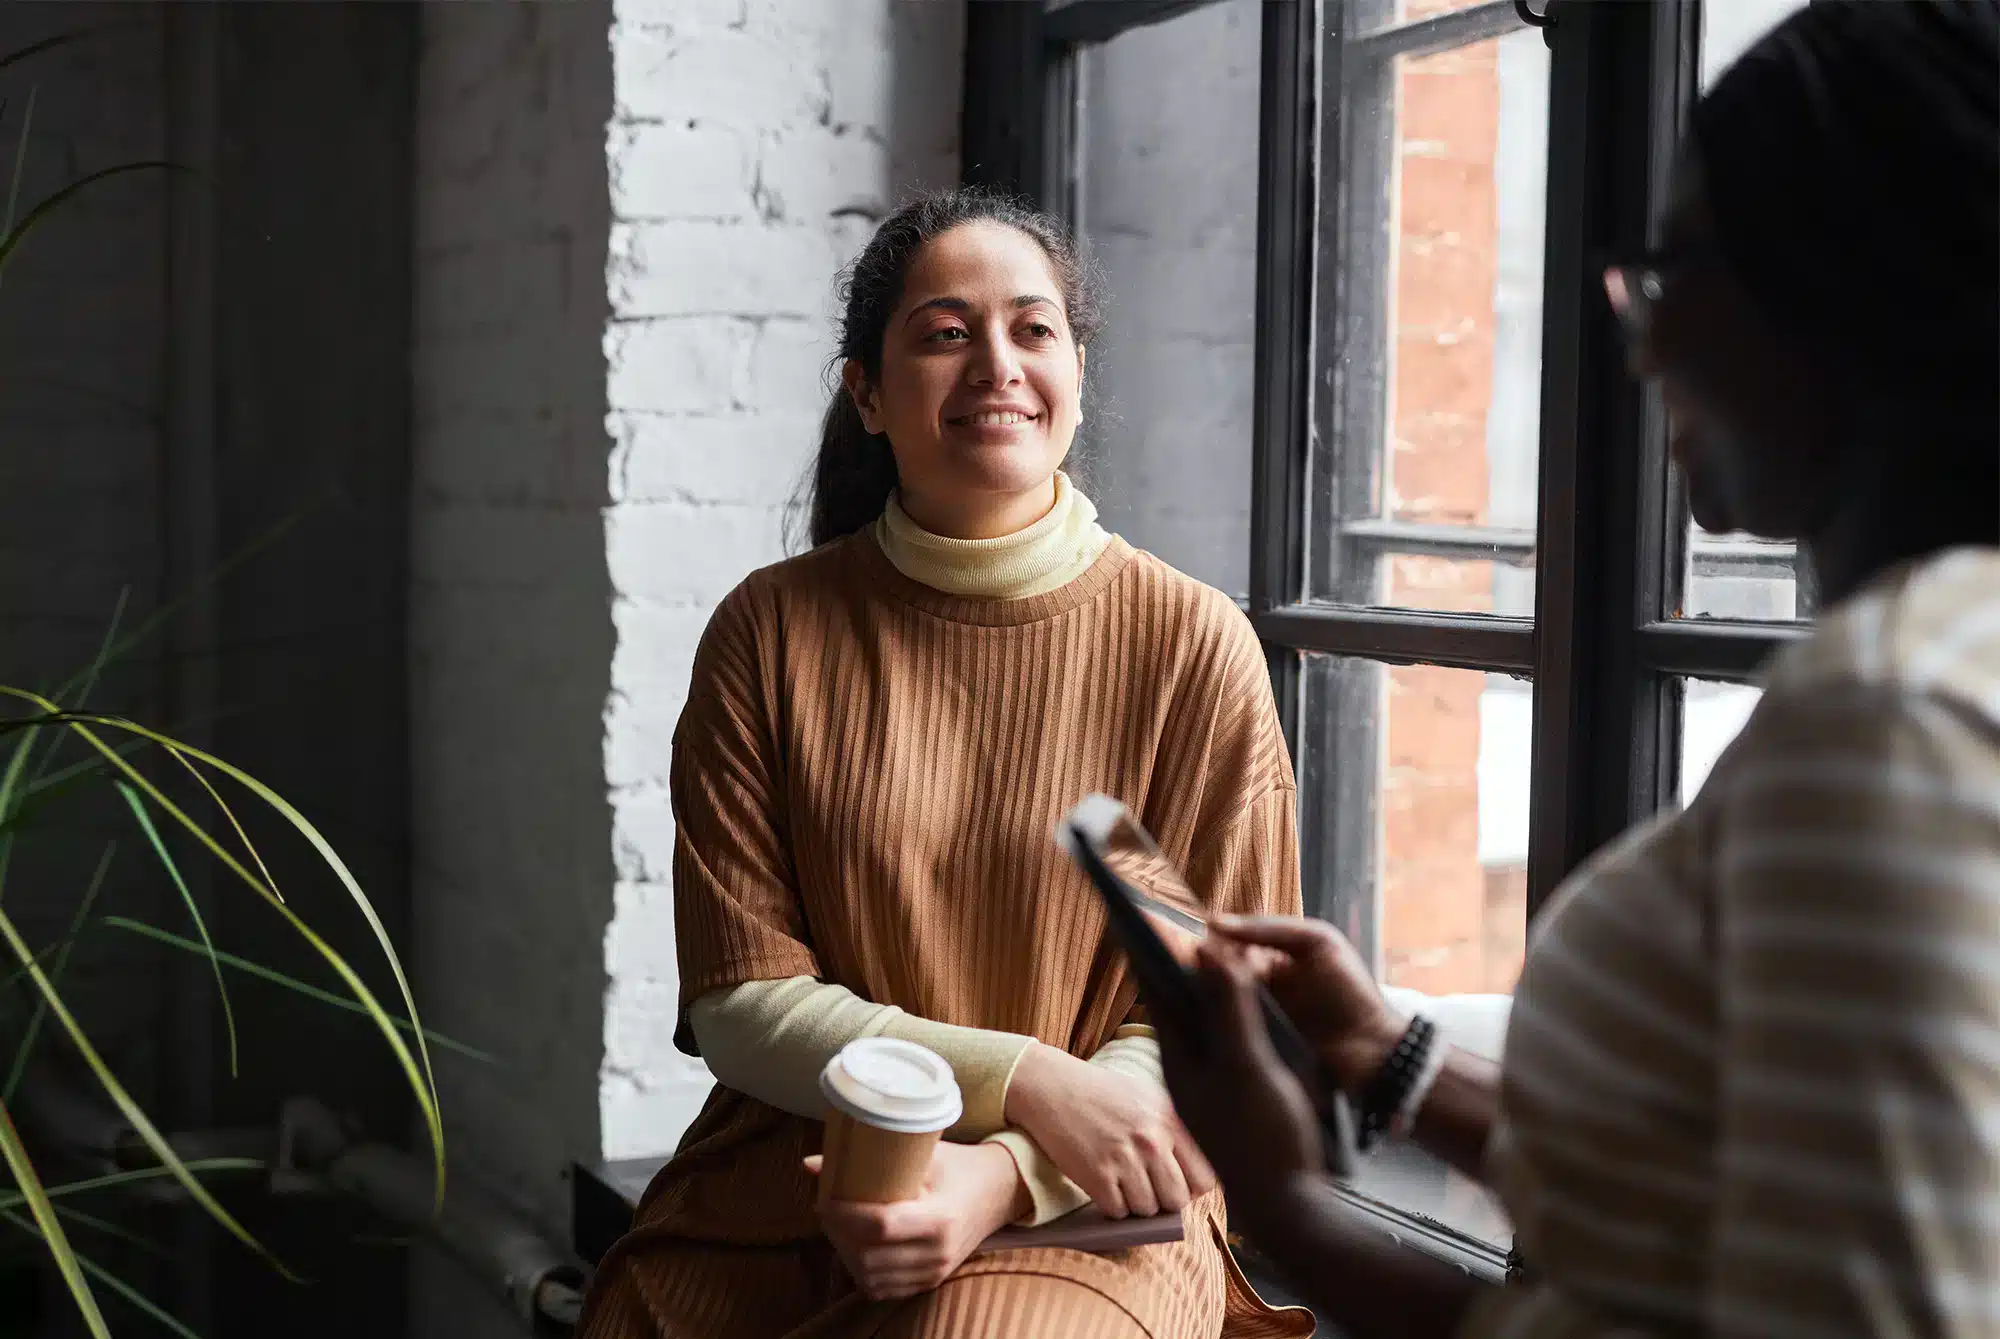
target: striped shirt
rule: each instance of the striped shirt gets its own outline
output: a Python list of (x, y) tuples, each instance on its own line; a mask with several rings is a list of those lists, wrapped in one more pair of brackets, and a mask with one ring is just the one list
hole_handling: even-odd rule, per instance
[(1540, 918), (1510, 1025), (1489, 1177), (1513, 1218), (1527, 1277), (1477, 1306), (1466, 1336), (1741, 1336), (1759, 1339), (2000, 1335), (2000, 550), (1958, 550), (1888, 576), (1828, 614), (1811, 638), (1778, 658), (1758, 707), (1687, 811), (1634, 831), (1579, 870)]

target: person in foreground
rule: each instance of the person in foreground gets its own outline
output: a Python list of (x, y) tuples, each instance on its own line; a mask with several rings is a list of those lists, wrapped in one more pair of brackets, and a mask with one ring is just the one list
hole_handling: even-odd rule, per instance
[[(1310, 1315), (1264, 1306), (1229, 1259), (1213, 1175), (1172, 1113), (1123, 958), (1102, 945), (1103, 909), (1050, 839), (1060, 813), (1091, 790), (1123, 798), (1226, 912), (1297, 912), (1295, 789), (1258, 641), (1234, 603), (1099, 528), (1091, 504), (1060, 471), (1080, 421), (1086, 344), (1098, 318), (1090, 277), (1058, 224), (1006, 200), (970, 191), (919, 198), (885, 220), (848, 275), (841, 343), (843, 382), (827, 412), (810, 505), (812, 552), (749, 577), (717, 610), (700, 646), (672, 760), (681, 1045), (698, 1045), (719, 1084), (593, 1282), (580, 1332), (587, 1339), (887, 1336), (1169, 1339), (1309, 1334)], [(923, 1198), (889, 1206), (813, 1202), (824, 1107), (816, 1079), (832, 1054), (863, 1035), (925, 1044), (952, 1064), (965, 1114), (938, 1147)], [(967, 1258), (994, 1229), (1051, 1219), (1092, 1199), (1109, 1216), (1182, 1213), (1185, 1240), (1100, 1256), (1045, 1247)]]
[[(1828, 604), (1810, 638), (1775, 659), (1756, 711), (1687, 810), (1628, 833), (1577, 871), (1538, 919), (1499, 1070), (1456, 1053), (1426, 1065), (1414, 1044), (1385, 1069), (1410, 1023), (1388, 1011), (1356, 952), (1328, 925), (1291, 919), (1219, 920), (1200, 954), (1208, 1033), (1159, 1036), (1175, 1105), (1220, 1174), (1236, 1223), (1294, 1279), (1324, 1317), (1350, 1337), (1989, 1336), (2000, 1332), (2000, 377), (2000, 12), (1992, 3), (1815, 3), (1769, 34), (1695, 108), (1659, 252), (1605, 276), (1639, 373), (1661, 384), (1696, 517), (1705, 527), (1801, 541)], [(1308, 1096), (1276, 1062), (1256, 1022), (1251, 976), (1261, 973), (1350, 1094), (1375, 1088), (1394, 1128), (1496, 1191), (1514, 1221), (1523, 1277), (1495, 1288), (1391, 1246), (1353, 1218), (1322, 1176)]]

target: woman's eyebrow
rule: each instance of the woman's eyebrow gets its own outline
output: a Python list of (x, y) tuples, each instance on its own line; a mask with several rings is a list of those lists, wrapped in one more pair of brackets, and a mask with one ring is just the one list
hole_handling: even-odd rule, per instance
[[(929, 299), (914, 306), (905, 318), (905, 325), (917, 315), (926, 311), (940, 309), (958, 312), (970, 311), (972, 304), (964, 298), (946, 295)], [(1035, 294), (1024, 294), (1013, 298), (1013, 305), (1017, 310), (1039, 305), (1045, 305), (1060, 310), (1060, 305), (1052, 298)]]
[(952, 296), (939, 296), (915, 305), (905, 317), (905, 324), (920, 314), (929, 310), (942, 309), (961, 312), (970, 310), (972, 304), (964, 298)]

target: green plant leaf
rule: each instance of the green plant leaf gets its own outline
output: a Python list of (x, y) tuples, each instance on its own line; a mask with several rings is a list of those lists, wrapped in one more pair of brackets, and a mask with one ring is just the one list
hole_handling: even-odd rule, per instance
[(0, 735), (26, 731), (31, 733), (38, 730), (66, 724), (75, 720), (92, 720), (91, 716), (82, 716), (58, 708), (40, 715), (10, 718), (0, 722)]
[[(172, 1173), (168, 1168), (155, 1166), (129, 1170), (76, 1181), (45, 1185), (44, 1192), (51, 1200), (88, 1193), (96, 1190), (118, 1188), (135, 1183), (171, 1177)], [(239, 1157), (215, 1157), (187, 1160), (184, 1165), (192, 1172), (241, 1171), (267, 1171), (269, 1165), (261, 1160)], [(16, 1208), (28, 1202), (20, 1193), (0, 1193), (0, 1209)]]
[(6, 828), (16, 803), (15, 796), (22, 783), (31, 755), (35, 727), (31, 726), (22, 731), (21, 736), (14, 746), (5, 771), (0, 774), (0, 895), (4, 894), (6, 875), (11, 854), (12, 834)]
[(115, 165), (92, 172), (70, 182), (36, 204), (19, 223), (0, 239), (0, 274), (4, 274), (5, 268), (12, 255), (37, 225), (83, 190), (109, 178), (144, 170), (188, 171), (182, 165), (164, 160), (145, 160)]
[[(37, 1229), (68, 1288), (83, 1320), (94, 1339), (111, 1339), (110, 1332), (83, 1272), (82, 1263), (70, 1245), (47, 1194), (29, 1160), (10, 1115), (4, 1105), (0, 1105), (0, 1158), (4, 1158), (34, 1221), (30, 1230)], [(23, 1221), (8, 1211), (8, 1218), (18, 1222)]]
[(232, 1079), (238, 1075), (238, 1043), (232, 1006), (212, 941), (196, 900), (136, 791), (122, 781), (114, 785), (127, 804), (171, 878), (189, 912), (206, 951), (221, 1000), (229, 1043), (230, 1072)]
[[(83, 897), (73, 915), (68, 934), (58, 947), (49, 978), (52, 982), (59, 981), (66, 970), (71, 950), (101, 889), (116, 849), (116, 842), (106, 845)], [(0, 1103), (11, 1103), (31, 1057), (46, 1011), (46, 1002), (38, 998), (29, 1023), (17, 1048), (4, 1088), (0, 1088)], [(23, 964), (21, 970), (30, 975), (39, 970), (38, 958)]]
[[(86, 669), (82, 683), (77, 687), (73, 707), (80, 709), (87, 706), (90, 694), (94, 691), (105, 667), (129, 601), (130, 586), (121, 589), (98, 649)], [(60, 746), (63, 736), (58, 735), (34, 773), (37, 780)], [(7, 214), (7, 227), (11, 231), (13, 212), (11, 200)]]
[[(36, 954), (36, 963), (41, 964), (58, 953), (68, 944), (75, 941), (67, 937), (46, 946)], [(26, 976), (26, 966), (17, 966), (4, 977), (0, 977), (0, 995)]]
[[(434, 1159), (434, 1208), (442, 1209), (445, 1185), (445, 1161), (443, 1131), (431, 1061), (408, 981), (379, 917), (351, 873), (317, 828), (277, 793), (235, 766), (189, 745), (121, 718), (90, 714), (90, 723), (135, 734), (179, 749), (236, 780), (285, 817), (310, 842), (346, 888), (374, 934), (395, 977), (411, 1022), (417, 1024), (414, 1034), (422, 1065), (421, 1070), (398, 1034), (393, 1020), (345, 960), (243, 865), (80, 720), (67, 725), (108, 760), (158, 807), (167, 812), (245, 883), (266, 899), (329, 964), (366, 1008), (404, 1070), (425, 1120)], [(30, 701), (47, 712), (52, 705), (45, 697), (0, 683), (0, 694)]]
[[(215, 956), (224, 965), (337, 1008), (365, 1017), (368, 1011), (360, 1004), (260, 964), (217, 950)], [(147, 923), (116, 915), (101, 917), (100, 924), (128, 931), (187, 952), (198, 954), (206, 952), (203, 945)], [(500, 1063), (495, 1056), (430, 1029), (423, 1029), (423, 1035), (431, 1043), (469, 1058), (492, 1064)], [(410, 1034), (417, 1030), (406, 1018), (392, 1018), (398, 1029)]]
[(120, 29), (137, 27), (133, 22), (120, 22), (73, 30), (47, 38), (17, 49), (0, 57), (0, 70), (45, 52), (83, 39)]
[[(59, 792), (67, 787), (107, 769), (109, 765), (102, 757), (94, 754), (43, 775), (23, 787), (20, 803), (22, 807), (53, 792)], [(119, 746), (117, 750), (121, 755), (129, 758), (148, 745), (148, 740), (134, 740)]]
[[(179, 595), (156, 609), (133, 629), (114, 643), (105, 659), (105, 664), (115, 663), (150, 638), (180, 611), (218, 585), (234, 570), (281, 539), (316, 509), (327, 504), (335, 494), (329, 488), (314, 500), (251, 539)], [(58, 701), (66, 698), (86, 671), (79, 671), (50, 692), (49, 697)]]
[(166, 750), (208, 793), (236, 833), (245, 850), (255, 863), (266, 885), (280, 902), (284, 900), (268, 867), (224, 798), (208, 779), (178, 748), (167, 744)]
[(66, 1221), (87, 1227), (124, 1242), (150, 1255), (163, 1259), (170, 1258), (169, 1252), (156, 1243), (136, 1232), (110, 1221), (55, 1202), (53, 1206), (58, 1216)]
[(32, 955), (11, 918), (0, 912), (0, 937), (19, 960), (28, 965), (28, 972), (81, 1058), (127, 1122), (202, 1209), (221, 1226), (262, 1257), (290, 1281), (298, 1279), (264, 1247), (195, 1178), (143, 1110), (113, 1074), (44, 973), (31, 963)]
[[(86, 1271), (133, 1306), (184, 1339), (203, 1339), (200, 1335), (130, 1285), (87, 1257), (75, 1256), (77, 1263)], [(38, 1230), (36, 1225), (9, 1211), (0, 1210), (0, 1218), (25, 1232), (47, 1240), (46, 1234)]]
[(31, 86), (16, 151), (14, 166), (10, 180), (4, 218), (4, 222), (0, 222), (0, 235), (11, 232), (16, 214), (20, 189), (24, 174), (25, 160), (33, 114), (39, 88)]

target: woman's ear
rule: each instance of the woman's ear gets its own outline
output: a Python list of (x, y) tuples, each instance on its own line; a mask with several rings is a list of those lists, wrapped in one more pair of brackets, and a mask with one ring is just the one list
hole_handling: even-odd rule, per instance
[(844, 389), (854, 404), (865, 429), (872, 434), (878, 434), (883, 430), (881, 424), (882, 419), (878, 392), (868, 382), (865, 370), (858, 359), (849, 359), (843, 364), (842, 377)]

